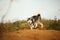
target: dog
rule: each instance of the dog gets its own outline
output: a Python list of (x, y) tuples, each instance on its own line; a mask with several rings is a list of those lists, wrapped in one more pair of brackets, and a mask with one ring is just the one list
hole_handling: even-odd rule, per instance
[(27, 21), (29, 25), (31, 30), (38, 27), (38, 24), (40, 24), (42, 29), (43, 27), (43, 23), (40, 22), (41, 18), (41, 16), (42, 15), (38, 14), (36, 15), (35, 15), (27, 19)]

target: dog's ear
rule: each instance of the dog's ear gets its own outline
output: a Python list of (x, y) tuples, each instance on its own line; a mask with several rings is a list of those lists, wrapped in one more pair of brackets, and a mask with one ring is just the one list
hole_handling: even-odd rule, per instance
[(38, 16), (41, 21), (41, 15), (40, 14), (36, 15)]
[(37, 14), (38, 18), (40, 15), (41, 14)]

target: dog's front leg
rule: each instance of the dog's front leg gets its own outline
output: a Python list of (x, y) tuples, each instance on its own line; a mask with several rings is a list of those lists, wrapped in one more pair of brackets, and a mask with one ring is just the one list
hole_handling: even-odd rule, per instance
[(34, 25), (31, 25), (30, 28), (32, 31), (34, 27)]

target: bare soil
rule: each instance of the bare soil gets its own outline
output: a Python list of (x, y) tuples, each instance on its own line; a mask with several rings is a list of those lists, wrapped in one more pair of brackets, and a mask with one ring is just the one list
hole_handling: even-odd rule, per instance
[(0, 40), (60, 40), (60, 31), (52, 30), (40, 30), (36, 29), (32, 30), (28, 29), (24, 29), (26, 30), (21, 30), (13, 32), (3, 32), (3, 33), (2, 37), (0, 37), (1, 38), (3, 38)]

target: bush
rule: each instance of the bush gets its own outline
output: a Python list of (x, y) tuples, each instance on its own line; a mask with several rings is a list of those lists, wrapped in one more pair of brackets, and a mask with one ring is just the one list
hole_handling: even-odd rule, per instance
[[(21, 21), (10, 22), (4, 23), (0, 23), (0, 31), (3, 30), (4, 31), (11, 32), (16, 31), (22, 29), (30, 29), (29, 25), (28, 25), (27, 21), (23, 20)], [(60, 30), (60, 20), (56, 21), (58, 20), (49, 20), (43, 19), (40, 21), (44, 24), (45, 28), (45, 29), (50, 30)], [(39, 26), (41, 25), (37, 25)], [(3, 25), (3, 26), (2, 27), (2, 25)], [(40, 27), (38, 27), (38, 28), (39, 28)]]
[(48, 27), (45, 29), (52, 30), (60, 30), (60, 23), (56, 20), (54, 20), (52, 24), (51, 22)]

